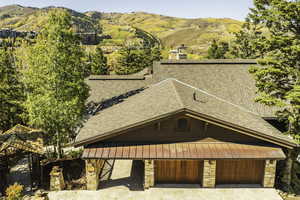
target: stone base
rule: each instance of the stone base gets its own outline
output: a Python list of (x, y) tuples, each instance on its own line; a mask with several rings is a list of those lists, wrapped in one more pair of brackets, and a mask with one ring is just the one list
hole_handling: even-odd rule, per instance
[(57, 166), (54, 166), (52, 169), (52, 170), (50, 174), (50, 190), (53, 191), (59, 191), (64, 189), (65, 188), (65, 184), (63, 174), (63, 170)]
[(152, 160), (145, 160), (144, 163), (144, 189), (148, 189), (153, 186), (154, 186), (154, 161)]
[(100, 176), (99, 178), (100, 173), (105, 161), (103, 160), (89, 159), (91, 160), (86, 160), (86, 178), (87, 184), (86, 186), (87, 190), (97, 190), (99, 186)]
[(276, 162), (277, 164), (276, 160), (266, 160), (265, 163), (265, 169), (263, 183), (263, 187), (267, 188), (271, 188), (274, 187), (275, 182), (276, 170)]
[(216, 183), (216, 160), (204, 160), (203, 177), (203, 182), (202, 186), (205, 188), (214, 188)]

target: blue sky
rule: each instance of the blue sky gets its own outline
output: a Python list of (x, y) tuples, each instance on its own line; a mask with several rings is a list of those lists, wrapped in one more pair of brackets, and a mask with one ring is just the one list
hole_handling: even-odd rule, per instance
[(252, 0), (0, 0), (0, 6), (15, 4), (19, 4), (24, 6), (45, 7), (50, 5), (67, 7), (79, 11), (84, 11), (93, 10), (105, 12), (125, 12), (142, 11), (170, 16), (189, 18), (202, 18), (206, 17), (221, 18), (230, 18), (242, 20), (246, 17), (250, 7), (252, 7)]

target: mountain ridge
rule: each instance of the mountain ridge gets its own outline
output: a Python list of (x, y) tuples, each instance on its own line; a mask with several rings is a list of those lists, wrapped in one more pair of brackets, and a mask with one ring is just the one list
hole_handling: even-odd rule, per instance
[(234, 19), (226, 18), (182, 18), (150, 13), (142, 11), (126, 13), (92, 11), (80, 12), (64, 7), (49, 6), (43, 8), (27, 7), (20, 5), (9, 5), (0, 8), (0, 27), (15, 29), (26, 31), (39, 31), (45, 22), (46, 13), (53, 8), (64, 9), (71, 13), (74, 25), (77, 32), (97, 32), (108, 37), (102, 41), (102, 45), (107, 46), (121, 46), (124, 42), (136, 39), (133, 29), (135, 27), (140, 29), (153, 35), (161, 40), (164, 47), (168, 50), (185, 43), (189, 48), (189, 54), (194, 55), (203, 56), (207, 51), (209, 45), (212, 40), (230, 40), (233, 32), (239, 31), (243, 22)]

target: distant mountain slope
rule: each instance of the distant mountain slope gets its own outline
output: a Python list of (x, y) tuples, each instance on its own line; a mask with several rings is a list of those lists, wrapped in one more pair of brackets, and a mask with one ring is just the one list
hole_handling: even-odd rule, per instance
[[(98, 29), (99, 24), (101, 24), (103, 31), (103, 35), (109, 36), (107, 40), (105, 38), (102, 44), (106, 46), (119, 46), (125, 42), (136, 39), (135, 28), (141, 29), (159, 38), (164, 47), (166, 48), (165, 52), (174, 47), (184, 44), (188, 46), (190, 54), (199, 55), (204, 55), (206, 52), (210, 42), (214, 39), (228, 40), (232, 37), (231, 33), (240, 29), (242, 22), (231, 19), (216, 19), (212, 18), (194, 19), (188, 19), (172, 17), (142, 12), (124, 13), (104, 13), (93, 11), (82, 13), (69, 9), (67, 10), (72, 13), (75, 28), (80, 32), (92, 32)], [(37, 31), (41, 29), (45, 21), (45, 14), (53, 7), (43, 8), (42, 9), (25, 7), (18, 5), (12, 5), (10, 6), (0, 7), (0, 28), (11, 28), (21, 30), (33, 30)]]
[(200, 19), (188, 19), (178, 18), (140, 12), (135, 12), (133, 13), (128, 13), (124, 14), (118, 13), (102, 13), (100, 18), (104, 33), (112, 36), (113, 41), (117, 43), (124, 40), (124, 39), (133, 37), (129, 28), (133, 26), (144, 30), (154, 35), (160, 39), (164, 47), (170, 49), (183, 44), (187, 45), (191, 54), (205, 54), (210, 43), (214, 39), (229, 40), (232, 36), (231, 32), (239, 31), (243, 22), (231, 19), (216, 19), (212, 18)]
[[(47, 12), (56, 7), (48, 7), (40, 9), (38, 8), (25, 7), (18, 5), (12, 5), (10, 6), (0, 7), (0, 28), (10, 28), (15, 29), (21, 31), (38, 31), (42, 28), (46, 21), (46, 16)], [(74, 24), (74, 28), (79, 32), (92, 32), (96, 30), (99, 23), (99, 21), (92, 18), (82, 13), (69, 9), (65, 8), (72, 14), (72, 19)]]

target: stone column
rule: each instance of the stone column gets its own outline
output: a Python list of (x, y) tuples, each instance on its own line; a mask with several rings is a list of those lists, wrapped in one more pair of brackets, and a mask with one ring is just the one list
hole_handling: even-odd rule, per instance
[(99, 185), (100, 178), (99, 176), (102, 168), (104, 164), (104, 160), (103, 160), (90, 159), (85, 161), (86, 163), (86, 176), (87, 186), (86, 184), (87, 190), (97, 190)]
[(65, 184), (63, 174), (63, 170), (57, 166), (54, 166), (52, 169), (52, 170), (50, 174), (50, 190), (53, 191), (59, 191), (64, 189), (65, 188)]
[(274, 187), (276, 174), (276, 162), (277, 164), (276, 160), (266, 160), (265, 163), (265, 167), (263, 183), (263, 187), (270, 188)]
[(203, 187), (208, 188), (214, 188), (216, 184), (216, 160), (204, 160), (203, 177)]
[(145, 160), (144, 163), (144, 189), (148, 189), (153, 186), (154, 186), (154, 161), (152, 160)]

